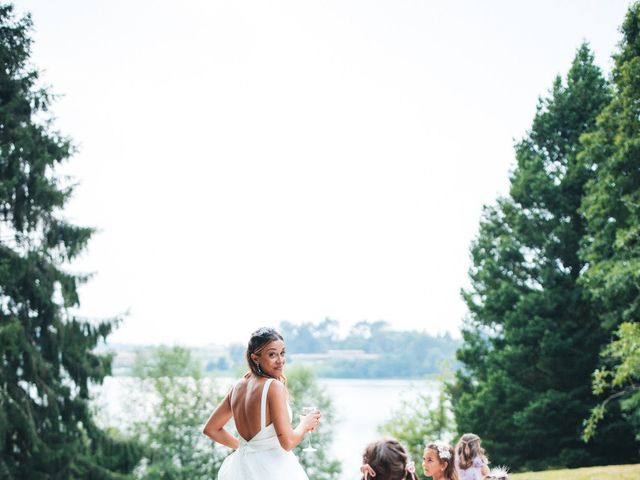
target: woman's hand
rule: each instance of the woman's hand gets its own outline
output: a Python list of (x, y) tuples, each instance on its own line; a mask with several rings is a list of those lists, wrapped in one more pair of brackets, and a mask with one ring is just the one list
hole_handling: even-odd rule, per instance
[(315, 411), (305, 415), (300, 415), (300, 423), (302, 424), (305, 431), (313, 431), (319, 426), (321, 414), (319, 410)]

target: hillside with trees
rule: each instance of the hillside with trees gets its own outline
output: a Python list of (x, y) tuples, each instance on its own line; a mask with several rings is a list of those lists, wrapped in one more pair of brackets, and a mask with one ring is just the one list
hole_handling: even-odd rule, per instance
[[(344, 338), (338, 335), (338, 321), (327, 319), (322, 322), (295, 324), (282, 321), (280, 328), (286, 340), (288, 349), (294, 362), (306, 358), (296, 354), (305, 353), (325, 354), (315, 363), (317, 375), (322, 377), (345, 378), (416, 378), (440, 373), (444, 369), (454, 367), (455, 352), (460, 344), (459, 340), (446, 333), (442, 335), (431, 335), (425, 332), (394, 330), (387, 322), (381, 321), (372, 322), (362, 321), (355, 324)], [(352, 352), (350, 356), (340, 352)]]

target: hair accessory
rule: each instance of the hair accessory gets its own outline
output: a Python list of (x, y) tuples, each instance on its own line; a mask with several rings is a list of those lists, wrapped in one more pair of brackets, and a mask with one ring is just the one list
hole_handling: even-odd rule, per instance
[(493, 468), (487, 476), (486, 478), (488, 479), (495, 480), (507, 480), (508, 478), (508, 467), (504, 466), (498, 466), (500, 467)]
[(360, 468), (361, 473), (365, 474), (364, 475), (364, 479), (367, 480), (369, 476), (373, 477), (377, 476), (375, 472), (369, 464), (363, 464)]
[(416, 470), (415, 468), (415, 464), (413, 461), (409, 460), (406, 465), (405, 469), (408, 473), (415, 474)]
[(435, 447), (436, 446), (438, 453), (440, 459), (447, 459), (447, 460), (451, 458), (451, 453), (448, 445), (444, 443), (440, 442), (434, 442)]
[(259, 336), (261, 337), (269, 335), (275, 333), (275, 329), (274, 329), (270, 327), (263, 327), (254, 332), (253, 336)]

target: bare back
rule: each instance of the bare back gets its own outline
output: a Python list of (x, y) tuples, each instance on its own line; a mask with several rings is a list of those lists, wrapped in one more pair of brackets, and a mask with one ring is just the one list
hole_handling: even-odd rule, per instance
[[(261, 428), (260, 421), (260, 410), (262, 394), (266, 379), (262, 377), (251, 377), (242, 379), (238, 382), (230, 393), (230, 402), (236, 429), (242, 438), (248, 441), (260, 432)], [(268, 426), (271, 422), (270, 410), (267, 401), (265, 424)]]

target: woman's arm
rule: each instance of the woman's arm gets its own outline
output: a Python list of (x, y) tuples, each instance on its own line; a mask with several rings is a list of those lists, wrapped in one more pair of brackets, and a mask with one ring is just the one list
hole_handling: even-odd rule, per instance
[(319, 422), (320, 414), (318, 411), (302, 417), (296, 428), (292, 428), (289, 418), (286, 401), (287, 401), (286, 392), (283, 384), (278, 381), (273, 381), (269, 389), (267, 399), (271, 416), (271, 420), (274, 425), (280, 444), (284, 450), (289, 451), (296, 447), (302, 440), (306, 432), (315, 429)]
[(214, 441), (236, 450), (239, 446), (239, 440), (223, 428), (232, 417), (231, 400), (230, 402), (231, 392), (230, 392), (213, 412), (207, 421), (203, 429), (203, 434), (210, 438)]

